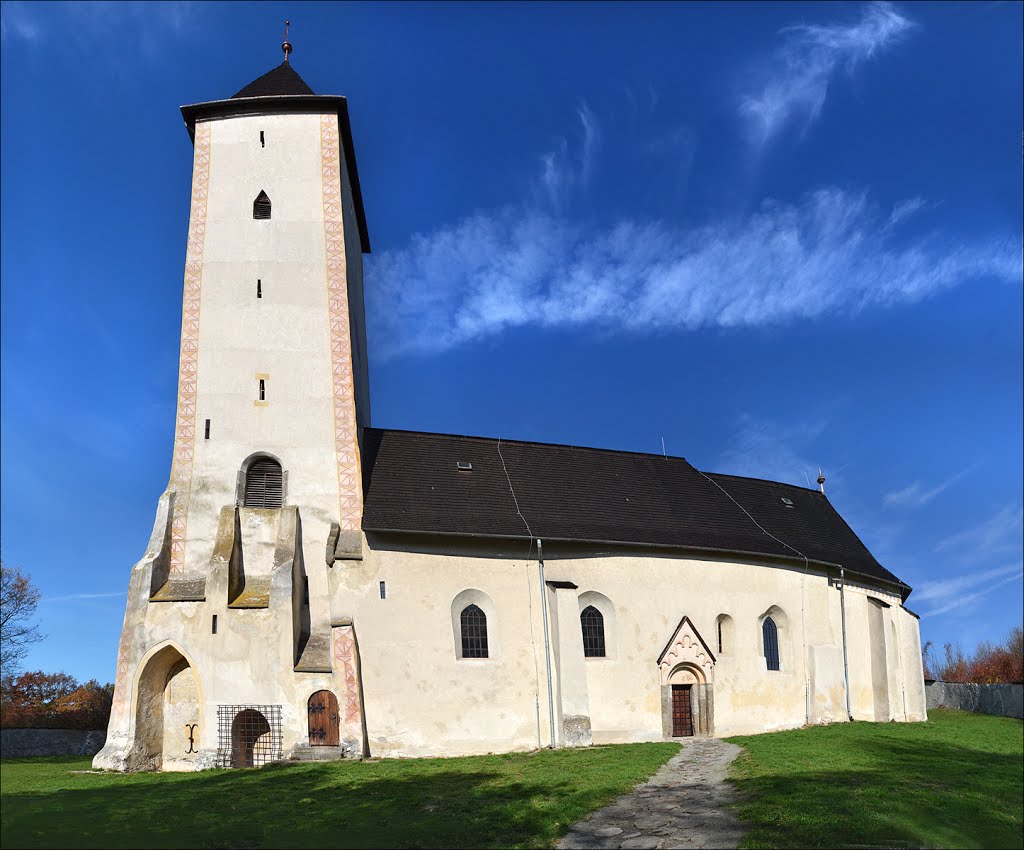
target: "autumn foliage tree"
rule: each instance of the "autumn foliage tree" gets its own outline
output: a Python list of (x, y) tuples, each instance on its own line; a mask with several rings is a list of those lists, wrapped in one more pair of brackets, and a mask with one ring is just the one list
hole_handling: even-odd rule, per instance
[(992, 684), (1024, 682), (1024, 629), (1016, 626), (1001, 645), (993, 645), (987, 642), (981, 643), (973, 655), (965, 655), (960, 645), (944, 644), (944, 657), (936, 660), (932, 655), (934, 647), (930, 641), (925, 644), (923, 651), (925, 678), (952, 683), (969, 683)]
[(64, 673), (47, 674), (41, 671), (32, 671), (16, 676), (5, 676), (0, 683), (0, 725), (7, 728), (17, 727), (87, 729), (105, 729), (109, 719), (113, 690), (112, 684), (101, 685), (94, 679), (81, 685), (74, 677)]

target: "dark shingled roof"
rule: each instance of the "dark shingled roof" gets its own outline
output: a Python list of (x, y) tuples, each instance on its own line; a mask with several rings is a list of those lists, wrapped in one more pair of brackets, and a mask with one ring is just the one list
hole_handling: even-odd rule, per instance
[[(910, 589), (881, 566), (820, 491), (780, 483), (698, 471), (683, 458), (560, 445), (369, 428), (364, 432), (364, 529), (368, 531), (410, 532), (475, 536), (529, 537), (523, 519), (519, 517), (503, 464), (512, 483), (519, 508), (536, 538), (655, 546), (756, 555), (845, 566), (847, 570)], [(472, 471), (459, 471), (459, 461), (472, 463)], [(790, 508), (781, 500), (784, 496), (794, 503)]]
[(261, 97), (285, 95), (315, 95), (314, 91), (306, 84), (288, 62), (283, 63), (255, 80), (233, 95), (232, 99), (238, 98)]

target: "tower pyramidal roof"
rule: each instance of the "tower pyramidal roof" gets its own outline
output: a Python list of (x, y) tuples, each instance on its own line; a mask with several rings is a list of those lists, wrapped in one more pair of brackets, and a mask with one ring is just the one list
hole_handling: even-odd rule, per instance
[(314, 91), (306, 84), (286, 59), (278, 66), (250, 83), (233, 95), (232, 99), (256, 97), (304, 95), (315, 95)]
[(293, 48), (289, 40), (290, 21), (286, 20), (281, 48), (284, 55), (284, 61), (278, 66), (255, 80), (233, 95), (232, 99), (240, 98), (303, 95), (315, 95), (314, 91), (306, 84), (290, 64), (289, 58)]

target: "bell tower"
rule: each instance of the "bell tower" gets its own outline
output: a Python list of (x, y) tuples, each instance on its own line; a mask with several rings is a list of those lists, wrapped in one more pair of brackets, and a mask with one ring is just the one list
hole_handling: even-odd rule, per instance
[[(306, 693), (312, 687), (357, 700), (358, 685), (351, 624), (331, 622), (333, 562), (362, 559), (360, 437), (370, 418), (362, 266), (369, 244), (345, 97), (316, 95), (291, 65), (287, 28), (282, 46), (285, 61), (227, 99), (184, 106), (181, 111), (194, 146), (190, 211), (185, 262), (177, 406), (171, 473), (146, 554), (132, 571), (107, 744), (94, 763), (113, 769), (194, 769), (235, 758), (231, 711), (241, 705), (265, 718), (279, 753), (304, 742)], [(363, 747), (359, 719), (348, 704), (342, 746)], [(194, 726), (186, 748), (181, 737), (182, 726)]]

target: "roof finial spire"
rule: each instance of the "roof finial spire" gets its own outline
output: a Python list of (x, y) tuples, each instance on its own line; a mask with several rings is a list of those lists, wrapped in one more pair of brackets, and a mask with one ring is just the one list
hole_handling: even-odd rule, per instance
[(819, 475), (817, 481), (821, 493), (824, 494), (825, 492), (824, 484), (826, 479), (820, 467), (819, 468)]
[(288, 32), (290, 23), (288, 19), (285, 22), (285, 27), (283, 37), (282, 50), (284, 54), (284, 62), (289, 63), (289, 55), (292, 51), (292, 46), (288, 39)]

